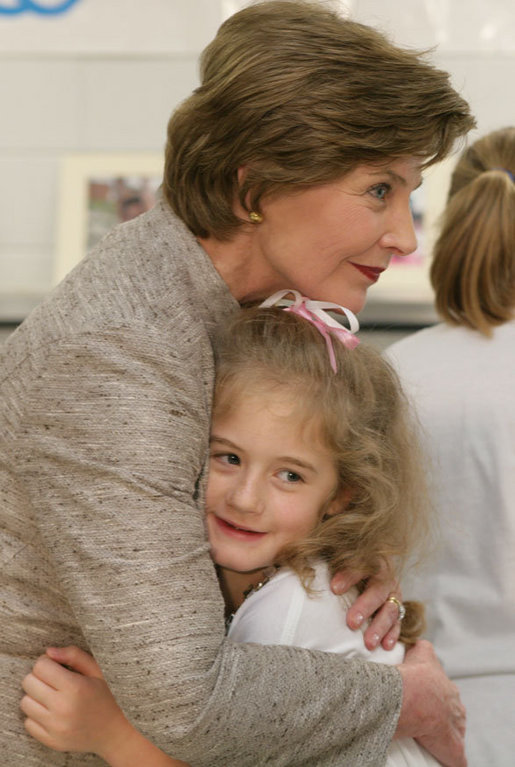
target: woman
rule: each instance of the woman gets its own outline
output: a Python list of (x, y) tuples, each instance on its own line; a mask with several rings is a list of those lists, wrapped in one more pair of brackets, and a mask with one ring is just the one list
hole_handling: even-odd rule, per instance
[(513, 558), (515, 543), (515, 406), (513, 394), (515, 368), (515, 127), (509, 127), (480, 138), (461, 156), (452, 176), (450, 193), (432, 263), (431, 278), (442, 323), (415, 334), (388, 349), (413, 399), (424, 427), (433, 461), (432, 474), (436, 504), (441, 516), (442, 541), (436, 556), (418, 576), (412, 590), (428, 602), (429, 634), (448, 673), (456, 681), (468, 711), (467, 752), (471, 766), (495, 765), (501, 767), (512, 765), (515, 746), (513, 723), (513, 702), (515, 694), (515, 664), (512, 651), (515, 634), (515, 564)]
[[(415, 245), (408, 205), (410, 191), (419, 184), (421, 166), (442, 158), (473, 123), (466, 103), (449, 87), (448, 78), (413, 54), (395, 48), (380, 35), (308, 2), (272, 2), (250, 7), (228, 20), (202, 58), (202, 84), (171, 119), (168, 132), (163, 200), (149, 213), (113, 231), (13, 336), (5, 349), (4, 487), (9, 549), (4, 575), (9, 634), (4, 641), (7, 734), (9, 764), (45, 765), (47, 752), (23, 737), (16, 714), (19, 684), (33, 658), (49, 644), (78, 644), (93, 651), (124, 711), (160, 748), (196, 765), (256, 765), (263, 740), (274, 765), (381, 764), (393, 733), (416, 737), (445, 764), (462, 766), (462, 713), (454, 691), (428, 647), (416, 649), (398, 670), (283, 648), (258, 648), (224, 642), (223, 606), (204, 537), (203, 510), (213, 374), (212, 332), (244, 303), (290, 286), (316, 298), (335, 299), (357, 311), (392, 255), (406, 255)], [(385, 602), (393, 584), (377, 583), (366, 591), (350, 615), (356, 626)], [(399, 615), (390, 601), (370, 628), (369, 645), (374, 646)], [(394, 642), (398, 628), (384, 640)]]

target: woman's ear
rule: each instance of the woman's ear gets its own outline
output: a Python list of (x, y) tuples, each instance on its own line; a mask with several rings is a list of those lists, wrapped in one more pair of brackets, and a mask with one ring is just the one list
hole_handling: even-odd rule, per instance
[(245, 180), (247, 173), (247, 167), (248, 166), (244, 165), (237, 168), (237, 175), (238, 185), (241, 187)]
[(343, 512), (346, 509), (352, 498), (352, 491), (350, 487), (345, 487), (338, 490), (334, 498), (330, 502), (328, 506), (324, 511), (324, 516), (333, 516)]
[(237, 179), (238, 185), (235, 191), (235, 197), (233, 205), (233, 211), (237, 217), (242, 219), (244, 221), (248, 221), (250, 208), (250, 193), (247, 193), (244, 204), (243, 206), (240, 200), (240, 191), (245, 181), (247, 174), (247, 166), (239, 166), (237, 170)]

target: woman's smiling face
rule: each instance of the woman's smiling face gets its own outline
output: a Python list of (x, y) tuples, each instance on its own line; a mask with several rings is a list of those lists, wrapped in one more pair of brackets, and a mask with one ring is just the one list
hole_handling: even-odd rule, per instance
[(245, 299), (265, 297), (280, 289), (294, 288), (310, 298), (338, 303), (358, 312), (363, 308), (368, 288), (376, 282), (382, 271), (388, 267), (392, 255), (402, 256), (411, 253), (417, 246), (410, 207), (410, 194), (421, 183), (421, 161), (417, 158), (397, 159), (385, 165), (361, 165), (338, 180), (301, 191), (263, 199), (261, 207), (263, 221), (252, 227), (250, 240), (253, 262), (258, 268), (258, 288)]

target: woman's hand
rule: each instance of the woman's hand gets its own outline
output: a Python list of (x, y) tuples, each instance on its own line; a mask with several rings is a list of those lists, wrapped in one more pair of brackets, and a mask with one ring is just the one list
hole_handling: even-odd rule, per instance
[(420, 640), (407, 651), (404, 663), (398, 667), (403, 680), (403, 700), (395, 737), (413, 737), (446, 767), (466, 767), (467, 763), (464, 747), (466, 716), (465, 709), (461, 702), (457, 687), (447, 678), (431, 644), (424, 640)]
[[(369, 578), (365, 589), (347, 611), (347, 625), (354, 630), (360, 628), (368, 619), (372, 619), (364, 634), (365, 645), (369, 650), (373, 650), (380, 644), (387, 650), (392, 650), (400, 635), (399, 609), (395, 603), (387, 602), (388, 597), (394, 595), (402, 603), (402, 597), (399, 585), (385, 564), (381, 571), (375, 576)], [(362, 575), (350, 572), (342, 572), (336, 574), (331, 581), (331, 589), (336, 594), (343, 594), (362, 580)]]
[[(45, 745), (58, 751), (92, 752), (104, 757), (124, 739), (132, 727), (122, 713), (103, 678), (101, 670), (93, 657), (76, 647), (51, 648), (37, 660), (32, 671), (24, 678), (22, 686), (26, 694), (22, 700), (21, 707), (26, 716), (25, 727), (29, 734)], [(60, 664), (65, 664), (76, 671), (69, 670)]]

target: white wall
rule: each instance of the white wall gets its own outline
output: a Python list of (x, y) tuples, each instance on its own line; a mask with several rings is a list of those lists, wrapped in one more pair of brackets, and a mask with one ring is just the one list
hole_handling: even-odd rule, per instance
[[(166, 121), (172, 110), (197, 84), (197, 54), (214, 34), (223, 17), (245, 4), (236, 0), (79, 0), (63, 15), (39, 15), (27, 12), (0, 16), (0, 320), (18, 320), (49, 289), (52, 279), (52, 264), (55, 257), (60, 160), (74, 152), (163, 151)], [(511, 0), (339, 0), (356, 19), (382, 27), (400, 43), (416, 47), (438, 46), (434, 60), (452, 73), (454, 84), (468, 98), (478, 119), (480, 133), (515, 121), (515, 2)], [(40, 0), (41, 7), (57, 7), (57, 0)], [(0, 7), (17, 8), (18, 0), (3, 1)]]
[(377, 27), (391, 36), (399, 44), (423, 50), (434, 48), (432, 58), (437, 65), (451, 73), (454, 86), (469, 102), (478, 121), (478, 128), (473, 137), (496, 128), (515, 123), (515, 2), (511, 0), (382, 0), (341, 0), (341, 4), (349, 8), (354, 18)]
[[(222, 4), (216, 0), (78, 0), (65, 15), (44, 16), (31, 13), (0, 15), (0, 320), (18, 320), (51, 286), (56, 244), (60, 161), (69, 154), (79, 152), (161, 152), (164, 145), (166, 124), (171, 111), (198, 84), (197, 69), (198, 54), (214, 35), (222, 19)], [(41, 6), (56, 6), (56, 0), (40, 0)], [(17, 6), (17, 0), (3, 1), (0, 6)]]

